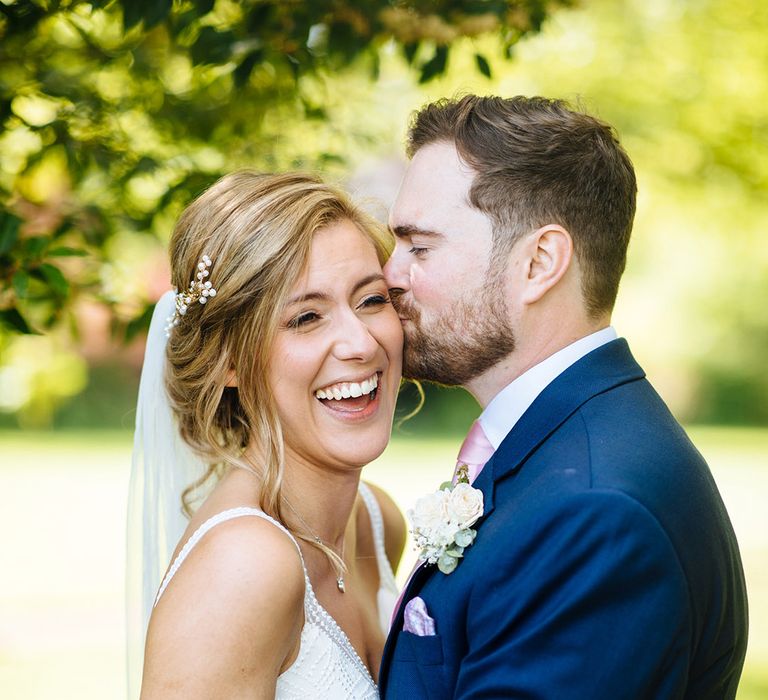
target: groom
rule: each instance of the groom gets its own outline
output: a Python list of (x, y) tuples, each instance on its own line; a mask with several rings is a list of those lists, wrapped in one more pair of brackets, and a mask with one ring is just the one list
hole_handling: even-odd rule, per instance
[(610, 324), (635, 212), (636, 181), (632, 165), (609, 126), (556, 100), (469, 96), (430, 104), (416, 115), (409, 136), (410, 165), (390, 217), (398, 243), (385, 271), (406, 334), (405, 367), (408, 377), (465, 387), (484, 409), (459, 455), (484, 498), (484, 514), (474, 526), (478, 535), (450, 574), (424, 564), (412, 575), (394, 619), (379, 675), (384, 698), (525, 698), (590, 700), (688, 698), (698, 700), (734, 698), (745, 654), (748, 624), (745, 585), (736, 538), (709, 470)]

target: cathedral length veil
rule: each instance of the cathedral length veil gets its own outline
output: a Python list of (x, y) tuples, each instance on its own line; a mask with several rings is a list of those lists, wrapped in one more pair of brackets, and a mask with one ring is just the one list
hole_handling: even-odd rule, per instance
[(170, 290), (157, 302), (148, 335), (138, 397), (131, 473), (130, 477), (127, 528), (126, 594), (128, 700), (139, 697), (146, 629), (156, 594), (173, 552), (188, 523), (181, 507), (181, 492), (205, 472), (206, 465), (180, 437), (165, 388), (166, 343), (165, 326), (167, 319), (175, 310), (175, 295)]

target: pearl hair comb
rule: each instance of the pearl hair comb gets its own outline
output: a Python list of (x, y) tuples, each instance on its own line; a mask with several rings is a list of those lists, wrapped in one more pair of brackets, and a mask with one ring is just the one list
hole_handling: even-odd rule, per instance
[(210, 281), (206, 280), (209, 275), (209, 269), (212, 264), (211, 258), (204, 254), (197, 266), (196, 278), (191, 281), (188, 289), (175, 295), (175, 312), (167, 318), (167, 322), (164, 329), (166, 337), (169, 337), (172, 329), (179, 324), (182, 316), (186, 315), (190, 305), (196, 302), (203, 305), (207, 302), (209, 298), (215, 297), (217, 292)]

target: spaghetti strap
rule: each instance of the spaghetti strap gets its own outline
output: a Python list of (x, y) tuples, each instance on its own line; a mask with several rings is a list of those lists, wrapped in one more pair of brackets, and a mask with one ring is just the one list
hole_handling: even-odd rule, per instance
[(305, 581), (308, 581), (308, 576), (299, 544), (291, 533), (282, 524), (259, 509), (245, 506), (226, 510), (218, 513), (201, 524), (184, 545), (166, 574), (158, 591), (153, 607), (157, 606), (162, 595), (175, 574), (194, 547), (207, 532), (217, 525), (236, 518), (247, 516), (259, 517), (271, 523), (285, 533), (295, 545), (299, 554), (304, 572)]
[(380, 587), (397, 590), (397, 583), (385, 550), (385, 536), (383, 519), (378, 501), (368, 485), (361, 481), (359, 485), (359, 492), (367, 508), (371, 522), (376, 556), (380, 580)]

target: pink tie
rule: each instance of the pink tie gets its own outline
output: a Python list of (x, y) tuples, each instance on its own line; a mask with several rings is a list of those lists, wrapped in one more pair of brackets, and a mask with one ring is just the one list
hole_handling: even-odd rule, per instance
[[(486, 436), (478, 420), (475, 420), (472, 425), (469, 432), (460, 449), (456, 467), (467, 464), (470, 483), (472, 483), (495, 451), (495, 449)], [(393, 622), (402, 601), (403, 597), (413, 575), (422, 563), (417, 562), (407, 580), (395, 605), (391, 622)], [(456, 479), (456, 473), (454, 473), (454, 484)]]
[(479, 421), (475, 420), (472, 425), (469, 432), (460, 449), (457, 461), (457, 470), (460, 465), (467, 465), (470, 482), (471, 484), (482, 470), (485, 464), (490, 458), (495, 450), (485, 434)]

